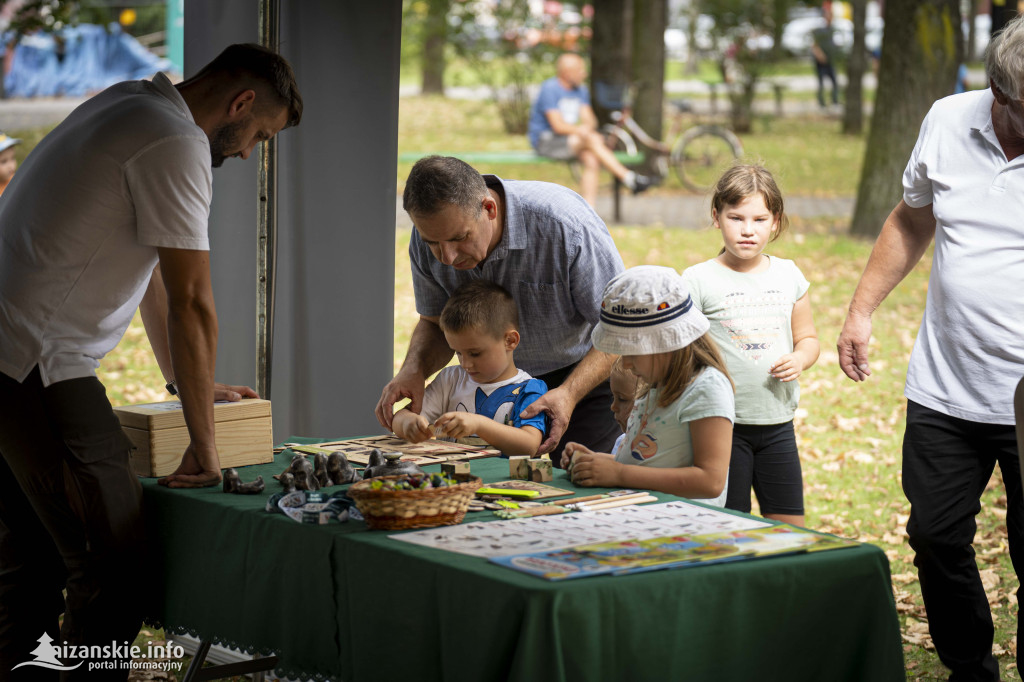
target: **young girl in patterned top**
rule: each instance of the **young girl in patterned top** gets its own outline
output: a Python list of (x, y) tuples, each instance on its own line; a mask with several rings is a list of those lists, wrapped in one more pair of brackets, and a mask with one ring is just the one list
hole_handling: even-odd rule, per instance
[(771, 174), (761, 166), (739, 165), (728, 170), (717, 183), (712, 200), (712, 219), (725, 244), (717, 257), (689, 268), (683, 274), (696, 304), (710, 321), (710, 332), (719, 345), (736, 386), (734, 427), (726, 508), (750, 512), (752, 486), (764, 517), (804, 525), (802, 472), (792, 423), (799, 396), (798, 376), (815, 362), (820, 350), (807, 291), (810, 285), (794, 262), (762, 252), (788, 226), (781, 193)]
[(562, 467), (571, 467), (571, 478), (578, 485), (656, 490), (705, 502), (720, 507), (724, 505), (733, 416), (733, 389), (725, 365), (708, 331), (708, 321), (693, 304), (682, 277), (670, 267), (638, 266), (613, 278), (604, 289), (599, 322), (592, 334), (593, 346), (603, 352), (622, 356), (622, 366), (650, 386), (647, 391), (636, 400), (628, 419), (625, 437), (614, 453), (596, 453), (577, 443), (568, 443), (563, 451)]

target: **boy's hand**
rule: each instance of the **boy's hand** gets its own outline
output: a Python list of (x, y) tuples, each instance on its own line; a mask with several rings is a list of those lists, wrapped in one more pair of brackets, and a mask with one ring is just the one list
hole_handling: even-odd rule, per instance
[(395, 423), (403, 433), (395, 433), (400, 437), (412, 443), (418, 443), (430, 439), (433, 435), (433, 431), (427, 419), (421, 415), (415, 415), (415, 419), (410, 419), (404, 420), (402, 424)]
[(792, 381), (798, 378), (802, 372), (802, 368), (800, 360), (793, 352), (780, 357), (773, 366), (769, 368), (769, 373), (775, 378), (781, 381), (786, 382)]
[(586, 487), (617, 487), (621, 485), (619, 477), (621, 470), (625, 465), (615, 461), (614, 457), (608, 454), (600, 453), (577, 451), (572, 458), (571, 477), (573, 483)]
[(443, 414), (433, 425), (441, 430), (440, 435), (451, 438), (462, 438), (471, 436), (479, 430), (480, 416), (472, 413), (456, 411)]

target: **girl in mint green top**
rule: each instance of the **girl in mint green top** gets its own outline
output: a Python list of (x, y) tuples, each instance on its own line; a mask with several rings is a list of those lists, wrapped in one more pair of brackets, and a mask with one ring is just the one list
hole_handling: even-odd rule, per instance
[(710, 332), (722, 352), (736, 388), (734, 429), (726, 508), (747, 512), (751, 510), (750, 492), (753, 487), (763, 516), (799, 525), (804, 523), (802, 476), (792, 421), (799, 397), (798, 376), (818, 359), (819, 347), (808, 295), (809, 283), (793, 262), (762, 253), (787, 225), (781, 193), (769, 172), (760, 166), (738, 165), (726, 172), (718, 182), (712, 201), (712, 221), (723, 237), (724, 247), (718, 256), (683, 272), (695, 303), (710, 321)]

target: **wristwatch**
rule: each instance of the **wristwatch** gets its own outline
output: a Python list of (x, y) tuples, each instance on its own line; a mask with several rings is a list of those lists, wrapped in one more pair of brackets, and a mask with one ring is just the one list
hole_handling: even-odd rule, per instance
[(166, 390), (173, 396), (178, 396), (178, 391), (176, 381), (172, 379), (172, 380), (165, 385)]

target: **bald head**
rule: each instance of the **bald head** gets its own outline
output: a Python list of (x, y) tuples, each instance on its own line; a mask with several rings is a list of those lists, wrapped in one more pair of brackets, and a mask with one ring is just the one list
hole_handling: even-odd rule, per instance
[(560, 55), (556, 63), (557, 75), (558, 79), (568, 88), (576, 88), (580, 86), (585, 82), (587, 75), (586, 65), (582, 57), (573, 53), (565, 53)]

